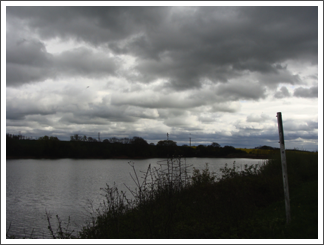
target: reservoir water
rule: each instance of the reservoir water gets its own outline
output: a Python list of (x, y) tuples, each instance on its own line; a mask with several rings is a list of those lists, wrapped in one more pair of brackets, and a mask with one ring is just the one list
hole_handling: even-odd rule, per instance
[[(31, 233), (33, 238), (51, 238), (48, 228), (48, 222), (46, 216), (46, 212), (52, 215), (51, 222), (54, 230), (56, 230), (56, 214), (63, 221), (62, 224), (67, 221), (70, 215), (70, 229), (75, 230), (74, 235), (91, 219), (90, 213), (97, 208), (105, 198), (101, 195), (105, 193), (99, 188), (105, 188), (107, 183), (110, 187), (115, 183), (119, 190), (126, 191), (128, 198), (132, 196), (125, 186), (133, 190), (137, 187), (129, 174), (134, 172), (129, 162), (134, 163), (136, 171), (139, 176), (144, 176), (141, 172), (147, 170), (149, 165), (159, 167), (158, 163), (166, 159), (154, 159), (137, 160), (125, 159), (60, 159), (56, 160), (48, 159), (28, 159), (6, 160), (6, 228), (9, 229), (9, 235), (13, 235), (17, 238), (30, 237)], [(237, 166), (241, 166), (255, 164), (261, 164), (265, 161), (261, 159), (221, 158), (186, 158), (186, 164), (190, 166), (189, 172), (192, 172), (192, 168), (203, 169), (208, 162), (209, 170), (218, 173), (220, 168), (224, 167), (226, 162), (230, 168), (235, 160)]]

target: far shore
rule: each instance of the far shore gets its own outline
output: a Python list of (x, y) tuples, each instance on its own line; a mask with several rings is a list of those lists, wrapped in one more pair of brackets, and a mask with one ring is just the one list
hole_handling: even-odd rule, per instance
[[(59, 158), (44, 156), (39, 157), (33, 156), (6, 156), (6, 157), (7, 160), (14, 159), (61, 159), (67, 158), (74, 159), (137, 159), (135, 160), (142, 159), (154, 159), (152, 158), (134, 157), (120, 156), (116, 156), (108, 158), (100, 157), (85, 157), (79, 158), (67, 157)], [(260, 159), (265, 159), (265, 160), (270, 158), (270, 155), (264, 155), (246, 154), (242, 155), (238, 154), (233, 154), (231, 155), (219, 157), (210, 156), (198, 157), (185, 157), (181, 156), (184, 158), (241, 158)], [(153, 157), (156, 158), (163, 158), (167, 159), (168, 158), (162, 157)]]

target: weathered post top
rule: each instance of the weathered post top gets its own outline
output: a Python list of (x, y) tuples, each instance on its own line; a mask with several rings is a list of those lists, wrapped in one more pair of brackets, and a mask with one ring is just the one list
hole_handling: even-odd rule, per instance
[(279, 132), (280, 136), (279, 134), (280, 138), (278, 139), (280, 139), (280, 143), (284, 145), (284, 136), (283, 129), (282, 116), (281, 112), (277, 112), (278, 122)]

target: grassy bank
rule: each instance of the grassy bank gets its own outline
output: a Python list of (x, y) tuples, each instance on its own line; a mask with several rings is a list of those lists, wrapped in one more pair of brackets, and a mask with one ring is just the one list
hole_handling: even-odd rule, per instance
[(287, 163), (291, 210), (291, 223), (286, 226), (283, 186), (280, 156), (276, 155), (266, 164), (259, 166), (247, 166), (242, 170), (234, 165), (222, 169), (218, 175), (209, 171), (208, 166), (202, 171), (194, 169), (192, 175), (188, 176), (188, 167), (183, 159), (179, 158), (169, 159), (165, 162), (161, 162), (160, 168), (150, 168), (144, 173), (136, 173), (135, 168), (132, 177), (137, 186), (137, 190), (130, 190), (133, 195), (133, 199), (127, 199), (124, 193), (113, 186), (108, 186), (103, 189), (104, 201), (91, 220), (80, 232), (74, 234), (60, 227), (56, 230), (49, 227), (54, 238), (117, 239), (215, 239), (318, 239), (318, 154), (306, 154), (295, 152), (287, 152)]

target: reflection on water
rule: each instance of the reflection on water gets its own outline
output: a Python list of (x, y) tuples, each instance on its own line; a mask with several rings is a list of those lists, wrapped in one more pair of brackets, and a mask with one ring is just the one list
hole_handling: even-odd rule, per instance
[[(104, 198), (100, 195), (104, 193), (99, 189), (105, 187), (106, 183), (110, 185), (116, 184), (119, 190), (127, 191), (128, 197), (132, 197), (125, 186), (126, 184), (131, 190), (135, 189), (135, 185), (130, 176), (132, 169), (128, 162), (134, 162), (137, 173), (141, 176), (143, 175), (139, 172), (147, 170), (149, 164), (158, 167), (158, 162), (165, 159), (126, 160), (124, 159), (110, 159), (106, 160), (94, 159), (61, 159), (57, 160), (41, 159), (25, 159), (21, 160), (6, 160), (6, 225), (8, 230), (11, 223), (9, 235), (14, 235), (18, 238), (27, 237), (33, 232), (33, 237), (42, 238), (51, 238), (47, 226), (46, 211), (52, 213), (52, 222), (53, 228), (56, 228), (55, 223), (55, 216), (58, 215), (65, 222), (70, 215), (71, 220), (70, 229), (79, 230), (86, 221), (90, 219), (91, 205), (96, 209)], [(257, 159), (197, 158), (188, 158), (185, 163), (199, 169), (204, 168), (207, 162), (210, 170), (216, 172), (228, 162), (230, 168), (235, 160), (237, 166), (241, 166), (261, 163), (265, 160)]]

